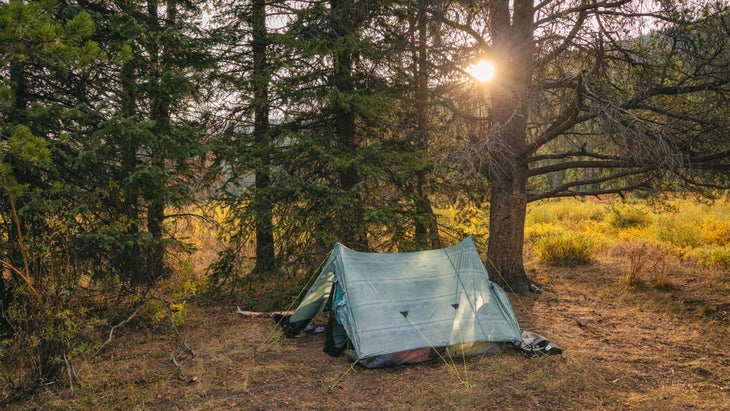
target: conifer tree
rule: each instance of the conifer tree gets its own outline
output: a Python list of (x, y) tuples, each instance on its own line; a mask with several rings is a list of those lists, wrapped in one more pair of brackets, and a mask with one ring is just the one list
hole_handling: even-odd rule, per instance
[(75, 297), (68, 294), (63, 279), (74, 267), (54, 268), (69, 251), (62, 243), (74, 229), (65, 216), (74, 206), (74, 190), (62, 177), (63, 165), (56, 161), (56, 153), (68, 137), (68, 130), (84, 105), (79, 93), (80, 81), (102, 56), (96, 43), (89, 40), (94, 31), (94, 24), (89, 14), (69, 5), (52, 2), (31, 2), (13, 1), (0, 4), (0, 147), (0, 239), (0, 318), (0, 338), (4, 347), (22, 347), (20, 352), (7, 353), (20, 364), (28, 366), (12, 376), (18, 380), (7, 382), (17, 388), (15, 394), (22, 395), (57, 377), (62, 369), (61, 356), (70, 350), (69, 323), (58, 315), (59, 308)]
[[(490, 232), (487, 257), (494, 278), (518, 293), (533, 289), (523, 267), (524, 226), (527, 203), (545, 198), (609, 194), (640, 191), (649, 192), (672, 186), (694, 191), (703, 187), (728, 188), (727, 161), (730, 154), (726, 140), (716, 138), (727, 134), (728, 126), (719, 107), (728, 94), (727, 5), (709, 2), (701, 5), (667, 1), (650, 5), (637, 1), (613, 1), (594, 3), (579, 1), (538, 3), (528, 0), (495, 0), (483, 10), (482, 19), (464, 23), (441, 13), (434, 14), (483, 46), (483, 52), (492, 58), (499, 72), (490, 86), (489, 128), (473, 144), (481, 155), (475, 161), (489, 181)], [(700, 111), (691, 102), (703, 102), (709, 110)]]
[(202, 86), (201, 80), (211, 63), (204, 45), (205, 38), (195, 25), (200, 12), (195, 4), (183, 1), (159, 2), (153, 0), (146, 2), (119, 2), (107, 7), (93, 3), (85, 4), (98, 22), (97, 39), (109, 56), (108, 63), (98, 70), (94, 86), (86, 88), (95, 118), (83, 132), (75, 134), (78, 148), (69, 152), (67, 161), (78, 167), (84, 189), (100, 193), (90, 205), (95, 217), (86, 228), (85, 240), (93, 253), (88, 256), (98, 260), (98, 266), (108, 274), (117, 273), (122, 280), (149, 286), (170, 273), (164, 257), (175, 244), (175, 238), (166, 228), (170, 212), (191, 202), (198, 187), (194, 169), (203, 151), (205, 112), (191, 112), (198, 109)]

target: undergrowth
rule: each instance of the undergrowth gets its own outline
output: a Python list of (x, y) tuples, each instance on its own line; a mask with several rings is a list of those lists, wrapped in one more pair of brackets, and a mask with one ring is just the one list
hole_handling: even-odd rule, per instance
[[(179, 238), (187, 238), (196, 250), (193, 254), (179, 253), (177, 261), (170, 261), (175, 273), (142, 294), (114, 300), (123, 284), (98, 282), (61, 267), (74, 254), (55, 242), (35, 240), (38, 245), (59, 245), (58, 259), (50, 259), (47, 266), (36, 265), (38, 282), (17, 290), (28, 293), (28, 302), (38, 300), (37, 304), (14, 305), (6, 307), (19, 331), (3, 339), (0, 345), (0, 376), (6, 384), (1, 396), (7, 399), (12, 397), (12, 386), (29, 385), (24, 381), (34, 381), (37, 385), (56, 380), (69, 385), (79, 383), (73, 365), (98, 354), (105, 345), (115, 343), (110, 331), (127, 323), (153, 329), (185, 326), (191, 299), (210, 291), (206, 269), (222, 246), (218, 233), (222, 210), (214, 209), (210, 215), (171, 227)], [(686, 265), (701, 269), (702, 281), (718, 292), (728, 289), (727, 272), (730, 267), (730, 205), (727, 200), (706, 204), (689, 199), (671, 199), (659, 207), (643, 201), (605, 201), (569, 200), (547, 201), (529, 205), (525, 230), (525, 251), (527, 257), (536, 256), (540, 264), (574, 267), (608, 257), (619, 263), (615, 266), (624, 270), (618, 281), (640, 293), (647, 288), (674, 288), (679, 267)], [(229, 265), (238, 272), (227, 296), (244, 309), (266, 311), (291, 308), (309, 277), (317, 272), (282, 272), (255, 275), (250, 273), (252, 248), (245, 248)], [(455, 232), (473, 233), (484, 239), (488, 230), (488, 213), (473, 209), (465, 211), (452, 208), (439, 214)], [(87, 308), (99, 304), (110, 307), (121, 302), (128, 307), (139, 307), (131, 317), (130, 310), (108, 308), (104, 312)], [(724, 312), (725, 306), (721, 304), (707, 308), (711, 315)], [(43, 298), (32, 300), (35, 289), (43, 292)], [(104, 300), (90, 304), (90, 299)]]
[(575, 266), (587, 264), (591, 262), (592, 250), (592, 244), (584, 237), (577, 233), (569, 232), (563, 234), (544, 236), (534, 243), (534, 247), (540, 260), (551, 265), (562, 266)]
[[(528, 253), (533, 252), (543, 261), (551, 264), (568, 266), (588, 263), (597, 253), (606, 252), (614, 258), (623, 259), (627, 268), (626, 283), (647, 282), (660, 286), (672, 281), (667, 276), (671, 266), (676, 265), (679, 261), (703, 268), (726, 269), (730, 266), (730, 202), (721, 199), (711, 203), (703, 203), (693, 199), (679, 198), (665, 201), (660, 206), (641, 200), (588, 201), (584, 200), (553, 200), (529, 205), (525, 230), (525, 246)], [(574, 214), (568, 213), (573, 208)]]

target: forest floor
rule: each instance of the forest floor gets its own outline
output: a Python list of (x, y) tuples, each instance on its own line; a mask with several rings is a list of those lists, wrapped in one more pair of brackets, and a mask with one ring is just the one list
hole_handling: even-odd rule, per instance
[[(128, 327), (118, 329), (112, 342), (96, 357), (73, 365), (80, 380), (72, 387), (47, 386), (11, 409), (191, 410), (326, 409), (338, 410), (481, 409), (528, 409), (559, 410), (610, 409), (717, 410), (730, 408), (730, 273), (677, 269), (662, 287), (631, 286), (621, 283), (622, 268), (607, 260), (576, 268), (533, 268), (530, 274), (544, 285), (542, 292), (525, 296), (510, 295), (522, 329), (535, 332), (556, 341), (564, 351), (562, 355), (527, 358), (509, 346), (500, 355), (477, 356), (451, 364), (439, 360), (387, 369), (370, 370), (350, 365), (346, 359), (330, 357), (323, 352), (324, 334), (306, 335), (293, 339), (283, 338), (270, 318), (249, 318), (236, 313), (236, 303), (201, 301), (192, 303), (179, 336), (171, 330)], [(182, 340), (195, 352), (194, 356), (180, 344)]]

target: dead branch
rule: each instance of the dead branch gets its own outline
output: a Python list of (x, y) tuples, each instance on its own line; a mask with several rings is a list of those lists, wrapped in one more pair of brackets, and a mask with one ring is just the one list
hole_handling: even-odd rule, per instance
[(67, 357), (65, 353), (63, 355), (63, 359), (65, 363), (67, 374), (69, 381), (70, 388), (73, 393), (74, 389), (74, 386), (73, 381), (76, 380), (79, 384), (80, 385), (80, 380), (71, 362)]
[(193, 348), (189, 346), (179, 331), (179, 330), (175, 324), (168, 302), (164, 300), (160, 299), (164, 306), (170, 323), (176, 334), (180, 343), (187, 349), (190, 354), (194, 357), (196, 356), (196, 352)]
[(182, 370), (182, 366), (177, 360), (175, 354), (173, 350), (172, 357), (172, 361), (173, 363), (176, 367), (178, 374), (178, 378), (187, 383), (193, 383), (196, 381), (196, 377), (188, 377), (183, 374)]
[(245, 317), (260, 318), (270, 318), (276, 315), (284, 315), (282, 316), (292, 315), (295, 311), (281, 311), (265, 312), (247, 311), (241, 310), (239, 306), (237, 306), (236, 313), (241, 315)]
[(137, 307), (134, 311), (128, 318), (117, 324), (112, 327), (110, 331), (108, 339), (101, 345), (93, 355), (95, 356), (107, 345), (112, 341), (113, 335), (115, 330), (120, 327), (128, 323), (134, 318), (135, 318), (141, 308), (144, 307), (147, 301), (145, 301)]

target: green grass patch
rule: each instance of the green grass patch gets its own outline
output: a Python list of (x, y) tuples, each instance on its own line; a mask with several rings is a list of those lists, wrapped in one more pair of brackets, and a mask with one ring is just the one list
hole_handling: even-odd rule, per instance
[(649, 243), (654, 250), (649, 254), (656, 254), (658, 249), (666, 257), (690, 258), (702, 267), (717, 267), (723, 269), (728, 267), (728, 245), (730, 241), (730, 201), (720, 201), (705, 203), (689, 198), (679, 198), (657, 204), (635, 199), (601, 203), (593, 201), (567, 199), (553, 200), (532, 204), (528, 208), (525, 230), (525, 243), (528, 253), (534, 252), (542, 261), (557, 265), (571, 265), (583, 260), (581, 256), (607, 251), (612, 252), (618, 247), (637, 242)]
[(689, 247), (693, 248), (700, 245), (700, 233), (699, 229), (701, 221), (694, 215), (671, 213), (673, 214), (665, 214), (658, 216), (655, 226), (655, 234), (657, 239), (664, 242), (680, 248)]
[(566, 235), (567, 231), (563, 228), (556, 224), (550, 223), (540, 223), (538, 224), (529, 225), (525, 227), (525, 243), (533, 245), (543, 238), (552, 236), (561, 235)]

